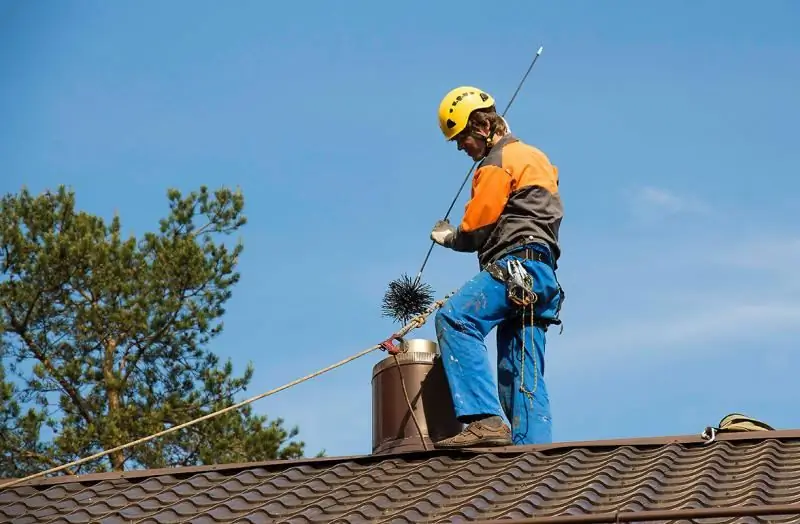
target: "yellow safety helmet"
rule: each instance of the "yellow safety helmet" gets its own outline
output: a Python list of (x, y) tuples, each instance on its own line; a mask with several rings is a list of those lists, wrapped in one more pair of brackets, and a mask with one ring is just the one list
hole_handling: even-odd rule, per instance
[(493, 97), (479, 88), (468, 86), (460, 86), (447, 93), (440, 103), (438, 114), (439, 126), (447, 140), (451, 140), (463, 130), (466, 126), (470, 115), (474, 110), (492, 107), (495, 103)]

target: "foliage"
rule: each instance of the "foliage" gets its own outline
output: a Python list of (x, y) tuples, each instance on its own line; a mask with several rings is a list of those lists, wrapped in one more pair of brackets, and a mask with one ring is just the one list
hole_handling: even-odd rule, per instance
[[(0, 453), (0, 477), (20, 476), (74, 460), (130, 442), (235, 403), (235, 396), (245, 390), (254, 373), (250, 364), (241, 377), (234, 376), (231, 362), (221, 363), (206, 345), (223, 331), (224, 306), (240, 276), (235, 267), (243, 248), (241, 241), (231, 249), (218, 239), (236, 232), (245, 224), (243, 195), (224, 188), (211, 193), (205, 186), (185, 196), (175, 189), (168, 191), (169, 212), (157, 232), (125, 237), (118, 215), (109, 221), (76, 209), (74, 193), (63, 188), (34, 197), (25, 189), (0, 200)], [(291, 440), (298, 429), (284, 430), (282, 418), (269, 421), (244, 407), (78, 467), (70, 473), (302, 457), (304, 443)]]

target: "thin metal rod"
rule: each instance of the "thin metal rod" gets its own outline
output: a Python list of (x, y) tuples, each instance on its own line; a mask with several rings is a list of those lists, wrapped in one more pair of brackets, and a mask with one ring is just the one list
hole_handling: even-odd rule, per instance
[[(500, 116), (504, 117), (510, 108), (521, 89), (524, 83), (537, 61), (543, 50), (543, 46), (540, 46), (530, 64), (527, 70), (518, 84), (516, 89)], [(458, 191), (449, 206), (443, 220), (447, 220), (453, 208), (476, 166), (478, 165), (479, 161), (475, 161), (469, 169)], [(419, 283), (430, 256), (436, 243), (432, 241), (426, 255), (415, 279), (415, 284)]]
[(474, 521), (473, 524), (576, 524), (630, 522), (638, 522), (668, 520), (760, 516), (777, 515), (800, 515), (800, 504), (777, 504), (775, 505), (758, 505), (715, 508), (693, 508), (669, 510), (646, 510), (642, 511), (593, 513), (582, 515), (559, 516), (518, 519), (502, 519)]

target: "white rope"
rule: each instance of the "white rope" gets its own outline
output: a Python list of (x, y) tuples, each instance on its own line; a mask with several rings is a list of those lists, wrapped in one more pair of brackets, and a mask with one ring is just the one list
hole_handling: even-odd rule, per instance
[[(185, 423), (178, 425), (114, 448), (102, 451), (90, 456), (59, 466), (18, 479), (15, 479), (0, 485), (0, 489), (10, 487), (17, 484), (63, 470), (157, 438), (241, 407), (311, 379), (357, 359), (382, 347), (381, 344), (377, 344), (327, 367), (295, 380), (284, 385), (260, 394), (230, 406), (208, 414)], [(398, 338), (402, 337), (412, 330), (423, 325), (431, 313), (442, 306), (449, 296), (449, 295), (432, 304), (426, 311), (413, 319), (392, 336)]]

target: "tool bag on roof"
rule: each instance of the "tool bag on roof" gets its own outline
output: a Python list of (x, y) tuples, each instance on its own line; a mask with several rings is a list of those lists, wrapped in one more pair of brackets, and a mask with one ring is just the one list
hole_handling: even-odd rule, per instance
[(738, 413), (732, 413), (722, 418), (716, 427), (709, 426), (705, 428), (701, 435), (701, 437), (709, 441), (713, 441), (718, 433), (739, 432), (766, 431), (774, 431), (773, 427), (766, 423), (757, 419)]

